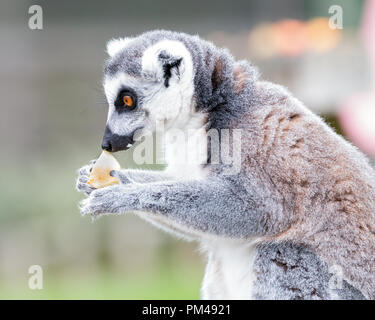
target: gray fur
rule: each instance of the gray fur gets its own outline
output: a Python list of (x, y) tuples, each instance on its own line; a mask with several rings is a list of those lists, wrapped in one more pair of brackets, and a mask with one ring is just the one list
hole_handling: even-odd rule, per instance
[(304, 299), (315, 300), (340, 299), (347, 300), (356, 299), (354, 300), (365, 299), (359, 291), (348, 284), (345, 280), (335, 288), (329, 289), (329, 282), (332, 276), (329, 270), (328, 265), (319, 259), (315, 253), (301, 245), (294, 243), (283, 242), (285, 243), (266, 243), (259, 245), (254, 267), (254, 272), (257, 276), (254, 289), (254, 299), (282, 299), (295, 300)]
[[(150, 174), (150, 183), (138, 183), (122, 180), (127, 183), (93, 191), (81, 204), (81, 213), (97, 216), (107, 213), (118, 214), (134, 210), (147, 213), (149, 219), (160, 220), (165, 225), (182, 230), (200, 241), (207, 236), (246, 242), (255, 239), (259, 242), (253, 268), (258, 272), (253, 287), (253, 298), (264, 299), (325, 299), (340, 298), (344, 299), (375, 298), (375, 173), (364, 156), (354, 147), (336, 134), (317, 116), (308, 110), (283, 87), (258, 80), (257, 70), (247, 62), (236, 62), (226, 50), (219, 49), (195, 36), (165, 31), (157, 31), (144, 34), (132, 40), (125, 48), (106, 63), (105, 72), (110, 78), (121, 72), (142, 79), (140, 70), (142, 53), (151, 45), (163, 39), (182, 41), (193, 57), (196, 110), (207, 114), (207, 129), (235, 128), (242, 129), (242, 171), (235, 176), (225, 176), (223, 164), (207, 165), (208, 177), (204, 180), (172, 180)], [(327, 268), (336, 265), (343, 269), (345, 287), (335, 295), (329, 292)], [(89, 193), (82, 183), (82, 177), (79, 177), (78, 189)], [(141, 181), (148, 181), (143, 172)]]
[[(163, 215), (194, 230), (217, 235), (243, 238), (251, 234), (260, 234), (264, 231), (260, 220), (262, 215), (251, 211), (251, 202), (256, 203), (258, 199), (249, 199), (249, 204), (244, 203), (240, 195), (233, 194), (240, 190), (232, 190), (237, 186), (219, 178), (213, 177), (203, 181), (192, 181), (160, 182), (148, 184), (130, 184), (113, 186), (95, 191), (90, 199), (90, 205), (83, 207), (82, 214), (97, 215), (103, 213), (124, 213), (132, 210), (147, 211)], [(231, 201), (227, 202), (229, 194)], [(222, 224), (225, 218), (226, 223)], [(251, 196), (257, 197), (253, 193)]]
[(163, 172), (155, 171), (150, 171), (130, 169), (125, 169), (127, 170), (114, 171), (110, 173), (110, 174), (118, 179), (121, 183), (125, 184), (133, 182), (134, 183), (150, 183), (155, 182), (175, 180), (172, 176), (168, 175)]

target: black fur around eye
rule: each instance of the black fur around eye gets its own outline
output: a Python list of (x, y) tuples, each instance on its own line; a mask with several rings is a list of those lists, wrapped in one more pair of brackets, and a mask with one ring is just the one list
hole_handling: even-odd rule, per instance
[(134, 91), (130, 89), (125, 89), (121, 90), (116, 99), (114, 103), (114, 104), (116, 108), (119, 112), (124, 111), (130, 111), (135, 109), (137, 105), (137, 97)]

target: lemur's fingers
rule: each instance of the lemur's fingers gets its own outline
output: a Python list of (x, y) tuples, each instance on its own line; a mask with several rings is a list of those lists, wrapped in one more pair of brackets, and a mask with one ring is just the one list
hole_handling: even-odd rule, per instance
[(88, 176), (90, 173), (90, 167), (91, 166), (87, 165), (85, 166), (84, 166), (78, 170), (79, 177), (80, 176)]
[(91, 194), (91, 192), (95, 190), (94, 188), (89, 185), (88, 186), (87, 180), (88, 182), (88, 176), (79, 176), (76, 183), (76, 188), (79, 192), (83, 192), (87, 195)]
[(97, 159), (92, 159), (94, 160), (90, 160), (89, 163), (89, 164), (91, 167), (90, 172), (91, 170), (93, 165), (96, 163)]
[(128, 176), (125, 172), (126, 171), (120, 170), (112, 170), (110, 173), (111, 176), (116, 178), (123, 184), (127, 184), (132, 182)]
[(94, 215), (99, 213), (99, 206), (97, 206), (93, 205), (90, 201), (90, 199), (89, 197), (85, 199), (81, 201), (80, 200), (79, 207), (81, 214), (82, 215), (84, 216), (89, 214)]
[(126, 191), (125, 193), (120, 189), (124, 187), (120, 185), (115, 185), (95, 190), (89, 197), (81, 201), (79, 207), (82, 215), (90, 215), (93, 217), (98, 217), (99, 215), (113, 213), (118, 213), (119, 206), (121, 207), (125, 206), (117, 201), (121, 197), (126, 197)]
[(96, 161), (96, 159), (89, 161), (89, 164), (82, 167), (78, 170), (78, 174), (81, 175), (89, 175), (92, 170), (92, 168)]
[(92, 169), (93, 164), (97, 160), (91, 160), (89, 165), (86, 165), (82, 167), (78, 170), (78, 176), (76, 184), (76, 189), (80, 192), (86, 193), (84, 194), (86, 195), (90, 195), (92, 191), (96, 190), (87, 183), (89, 178), (90, 173)]
[(80, 200), (79, 207), (80, 211), (83, 216), (89, 214), (95, 214), (98, 208), (94, 208), (94, 206), (90, 203), (90, 199), (89, 197), (85, 199), (81, 201)]

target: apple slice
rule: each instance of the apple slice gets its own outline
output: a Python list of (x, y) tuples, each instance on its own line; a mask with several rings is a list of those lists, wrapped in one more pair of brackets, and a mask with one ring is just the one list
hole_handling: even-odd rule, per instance
[(100, 156), (95, 163), (93, 167), (89, 177), (88, 184), (95, 188), (101, 188), (109, 186), (115, 184), (120, 184), (117, 178), (111, 176), (110, 173), (113, 170), (119, 170), (121, 169), (120, 165), (113, 155), (106, 151), (103, 151)]

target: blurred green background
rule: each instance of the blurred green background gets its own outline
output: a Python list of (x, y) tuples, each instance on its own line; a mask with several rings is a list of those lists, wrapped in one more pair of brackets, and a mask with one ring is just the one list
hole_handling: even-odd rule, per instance
[[(340, 132), (336, 109), (345, 95), (368, 88), (371, 77), (365, 52), (358, 33), (363, 9), (363, 1), (290, 0), (282, 1), (261, 0), (255, 1), (146, 1), (17, 1), (5, 0), (0, 3), (0, 90), (1, 98), (0, 138), (1, 144), (0, 173), (0, 298), (106, 299), (199, 299), (199, 290), (203, 275), (205, 258), (199, 254), (196, 244), (180, 241), (158, 230), (131, 214), (105, 217), (94, 222), (80, 216), (77, 204), (84, 197), (75, 191), (76, 170), (99, 155), (107, 108), (101, 85), (102, 73), (106, 42), (113, 37), (134, 35), (151, 29), (162, 28), (197, 34), (231, 50), (236, 57), (250, 59), (260, 67), (263, 78), (285, 85), (312, 109), (321, 114)], [(315, 17), (329, 17), (328, 9), (331, 4), (341, 4), (344, 15), (344, 25), (339, 44), (322, 53), (300, 52), (296, 54), (263, 54), (256, 50), (258, 38), (252, 33), (262, 22), (275, 23), (283, 19), (297, 19), (303, 22)], [(44, 29), (36, 31), (28, 28), (28, 9), (34, 3), (43, 7)], [(43, 267), (43, 290), (30, 290), (28, 286), (28, 267), (35, 264)], [(133, 166), (130, 152), (116, 154), (123, 167)]]

